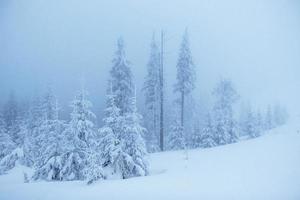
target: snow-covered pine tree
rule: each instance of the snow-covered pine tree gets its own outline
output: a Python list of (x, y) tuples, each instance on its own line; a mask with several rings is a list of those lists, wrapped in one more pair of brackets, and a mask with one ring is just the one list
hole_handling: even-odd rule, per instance
[(274, 124), (273, 120), (274, 122), (273, 116), (273, 112), (271, 106), (269, 105), (266, 112), (265, 117), (264, 125), (265, 129), (265, 130), (269, 130), (273, 128), (274, 128)]
[(256, 125), (258, 132), (259, 135), (261, 135), (263, 131), (263, 121), (262, 116), (260, 111), (257, 111), (256, 116)]
[(1, 159), (0, 162), (0, 174), (4, 173), (9, 170), (13, 168), (18, 164), (22, 164), (23, 158), (24, 157), (22, 148), (18, 147), (12, 151)]
[(23, 148), (24, 154), (24, 164), (30, 167), (34, 166), (34, 164), (37, 164), (37, 158), (39, 158), (43, 152), (41, 151), (42, 149), (42, 143), (40, 135), (40, 130), (42, 123), (44, 119), (44, 113), (42, 107), (42, 102), (38, 96), (32, 101), (29, 111), (28, 122), (27, 127), (27, 131), (25, 135)]
[(180, 123), (179, 120), (175, 119), (172, 123), (170, 130), (170, 133), (168, 137), (168, 148), (171, 150), (180, 150), (185, 148), (185, 140), (183, 132), (183, 128)]
[(115, 96), (112, 94), (108, 94), (106, 103), (105, 116), (103, 120), (104, 126), (99, 129), (100, 141), (99, 150), (101, 153), (102, 161), (102, 165), (108, 173), (104, 177), (109, 179), (112, 176), (117, 176), (122, 174), (121, 172), (123, 164), (122, 158), (122, 152), (120, 139), (122, 131), (122, 123), (123, 117), (120, 116), (120, 109), (116, 107), (115, 102)]
[(62, 168), (62, 158), (61, 156), (63, 152), (63, 148), (65, 148), (63, 132), (65, 127), (63, 123), (58, 116), (58, 108), (57, 99), (50, 89), (46, 94), (42, 105), (43, 111), (43, 119), (41, 124), (38, 130), (39, 134), (38, 137), (38, 141), (41, 142), (40, 149), (35, 149), (41, 152), (38, 154), (39, 156), (35, 163), (36, 170), (32, 178), (35, 180), (41, 179), (50, 181), (55, 180), (62, 180), (61, 172)]
[[(69, 142), (62, 158), (61, 180), (83, 180), (88, 178), (93, 179), (91, 175), (86, 173), (87, 167), (91, 166), (95, 167), (95, 160), (89, 162), (88, 158), (91, 152), (95, 153), (94, 148), (95, 132), (94, 121), (96, 117), (94, 113), (90, 110), (92, 105), (92, 104), (87, 98), (87, 90), (82, 89), (75, 97), (71, 104), (73, 110), (71, 114), (71, 120), (68, 127), (64, 133), (66, 135)], [(95, 159), (94, 154), (91, 158)], [(100, 168), (103, 166), (99, 165), (98, 167)], [(96, 172), (96, 169), (92, 170)]]
[(182, 39), (182, 41), (179, 53), (179, 57), (177, 63), (177, 82), (174, 87), (174, 92), (178, 92), (180, 95), (179, 99), (180, 103), (180, 120), (181, 126), (184, 130), (184, 116), (185, 98), (195, 87), (195, 72), (191, 54), (187, 29), (186, 29)]
[(150, 57), (147, 66), (147, 75), (145, 79), (144, 86), (143, 90), (145, 94), (145, 124), (148, 131), (147, 133), (146, 140), (147, 148), (149, 152), (155, 152), (159, 150), (158, 132), (159, 130), (159, 106), (160, 84), (159, 80), (160, 60), (159, 50), (155, 40), (155, 35), (153, 34), (150, 50)]
[(16, 146), (15, 144), (7, 133), (4, 127), (4, 122), (2, 117), (0, 114), (0, 160), (4, 157), (10, 153), (14, 150)]
[(251, 107), (250, 107), (247, 113), (245, 125), (245, 128), (244, 129), (247, 134), (250, 138), (254, 138), (259, 136), (259, 130), (257, 126), (258, 124), (257, 125), (257, 120), (255, 115), (252, 110)]
[(112, 68), (110, 72), (111, 76), (112, 91), (115, 96), (115, 101), (116, 105), (120, 110), (120, 114), (122, 115), (127, 112), (128, 112), (128, 106), (130, 103), (130, 99), (133, 95), (133, 91), (132, 74), (130, 67), (130, 65), (126, 58), (124, 42), (122, 38), (119, 38), (117, 42), (117, 51), (115, 52), (115, 56), (112, 62), (113, 64)]
[(25, 101), (18, 104), (20, 105), (18, 111), (19, 115), (18, 113), (17, 121), (18, 125), (18, 134), (17, 132), (18, 138), (17, 143), (20, 148), (24, 149), (24, 145), (25, 137), (27, 136), (29, 129), (29, 118), (30, 112), (29, 108), (30, 106), (29, 102)]
[(215, 95), (215, 103), (213, 108), (214, 132), (215, 137), (215, 141), (217, 145), (221, 145), (236, 142), (238, 139), (236, 128), (236, 122), (234, 118), (233, 107), (234, 103), (238, 100), (239, 97), (230, 80), (222, 79), (217, 85), (213, 92), (214, 97)]
[(199, 146), (202, 148), (208, 148), (216, 146), (214, 134), (213, 124), (210, 113), (209, 112), (205, 118), (204, 125), (201, 132), (200, 139), (199, 143), (200, 142)]
[[(51, 140), (52, 140), (55, 135), (56, 131), (56, 124), (58, 121), (58, 115), (57, 100), (51, 88), (49, 87), (41, 100), (40, 104), (41, 114), (42, 114), (38, 128), (38, 130), (36, 130), (36, 135), (32, 135), (34, 136), (38, 145), (34, 151), (37, 151), (35, 156), (37, 156), (35, 159), (35, 167), (39, 168), (40, 167), (45, 164), (45, 161), (47, 161), (50, 155), (46, 155), (45, 152), (48, 147), (48, 145), (52, 145), (49, 142), (49, 137), (51, 137), (50, 141)], [(50, 131), (53, 134), (49, 134)], [(30, 126), (32, 125), (30, 121)]]
[(143, 137), (146, 132), (145, 128), (141, 126), (141, 122), (142, 116), (137, 112), (136, 101), (136, 96), (130, 98), (130, 103), (128, 106), (128, 112), (124, 114), (124, 119), (122, 127), (123, 132), (121, 133), (120, 138), (121, 143), (122, 147), (122, 152), (126, 153), (122, 155), (124, 160), (122, 172), (122, 178), (128, 178), (138, 176), (144, 176), (149, 174), (149, 164), (147, 158), (147, 152), (145, 142)]
[(23, 150), (22, 145), (23, 147), (24, 136), (27, 131), (26, 123), (24, 115), (24, 120), (21, 116), (14, 97), (13, 92), (4, 108), (4, 123), (2, 120), (2, 116), (0, 124), (2, 131), (0, 129), (0, 161), (0, 173), (3, 173), (13, 168), (18, 164), (23, 164), (24, 158)]
[(11, 138), (14, 143), (18, 146), (22, 145), (21, 144), (21, 140), (19, 135), (20, 131), (19, 122), (20, 118), (19, 117), (18, 105), (16, 99), (15, 101), (15, 96), (13, 92), (12, 91), (7, 102), (4, 107), (3, 113), (4, 127), (7, 133)]
[(92, 104), (87, 98), (87, 93), (88, 92), (83, 89), (82, 89), (75, 98), (70, 106), (74, 109), (73, 110), (71, 114), (71, 118), (70, 127), (75, 136), (82, 142), (85, 142), (81, 145), (88, 146), (89, 146), (90, 140), (93, 139), (95, 132), (94, 128), (94, 124), (93, 122), (96, 118), (95, 114), (91, 111)]
[(94, 182), (105, 178), (104, 173), (102, 166), (102, 160), (101, 156), (94, 148), (90, 148), (88, 154), (87, 161), (87, 165), (85, 168), (85, 176), (87, 180), (87, 184), (91, 184)]

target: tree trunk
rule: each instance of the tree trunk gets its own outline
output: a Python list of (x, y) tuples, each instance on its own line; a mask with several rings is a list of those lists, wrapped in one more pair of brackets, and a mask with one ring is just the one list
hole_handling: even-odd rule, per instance
[(182, 91), (181, 94), (181, 123), (182, 129), (184, 126), (184, 99), (185, 101), (184, 96), (184, 91)]
[(160, 148), (162, 152), (164, 149), (164, 115), (164, 104), (163, 83), (164, 85), (163, 76), (163, 41), (164, 36), (162, 31), (161, 33), (161, 47), (160, 64), (160, 98)]

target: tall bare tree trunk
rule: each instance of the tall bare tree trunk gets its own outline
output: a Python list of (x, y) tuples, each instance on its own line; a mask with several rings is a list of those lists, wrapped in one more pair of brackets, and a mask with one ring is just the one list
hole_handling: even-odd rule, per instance
[(184, 126), (184, 99), (185, 101), (184, 91), (182, 91), (181, 94), (181, 123), (182, 129)]
[(160, 148), (162, 152), (164, 149), (164, 92), (164, 85), (163, 68), (163, 54), (164, 34), (162, 30), (161, 35), (161, 46), (160, 63), (160, 71), (159, 69), (160, 75)]

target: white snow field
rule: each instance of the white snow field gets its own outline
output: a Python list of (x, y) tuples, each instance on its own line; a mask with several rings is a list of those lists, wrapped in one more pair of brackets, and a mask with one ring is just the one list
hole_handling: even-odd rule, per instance
[(85, 182), (75, 181), (77, 182), (39, 182), (23, 183), (23, 172), (31, 170), (20, 166), (12, 170), (7, 174), (0, 177), (0, 200), (102, 200), (127, 200), (131, 199), (148, 200), (175, 200), (179, 199), (184, 200), (188, 200), (192, 199), (199, 200), (221, 199), (236, 200), (300, 200), (300, 120), (295, 120), (286, 125), (271, 131), (256, 139), (242, 141), (238, 143), (209, 149), (204, 149), (190, 150), (188, 153), (188, 160), (185, 160), (185, 155), (183, 151), (150, 154), (152, 174), (146, 177), (133, 178), (125, 180), (114, 180), (100, 181), (94, 184), (88, 186)]

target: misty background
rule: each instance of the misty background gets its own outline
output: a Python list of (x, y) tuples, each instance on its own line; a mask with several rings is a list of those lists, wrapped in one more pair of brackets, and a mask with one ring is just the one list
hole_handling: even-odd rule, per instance
[(143, 104), (143, 96), (141, 90), (146, 72), (146, 66), (149, 57), (150, 43), (154, 31), (158, 40), (162, 29), (165, 33), (165, 71), (167, 90), (171, 95), (176, 76), (176, 65), (181, 37), (186, 27), (188, 28), (192, 53), (197, 73), (197, 84), (193, 95), (196, 101), (202, 104), (209, 104), (212, 89), (220, 78), (231, 78), (242, 98), (241, 102), (250, 102), (259, 107), (265, 107), (269, 104), (280, 103), (286, 106), (290, 112), (299, 111), (300, 94), (299, 90), (300, 86), (300, 28), (299, 24), (300, 10), (300, 2), (296, 0), (248, 0), (244, 1), (234, 0), (223, 1), (219, 0), (163, 0), (140, 1), (142, 0), (104, 1), (90, 0), (86, 1), (72, 0), (0, 0), (0, 106), (7, 100), (9, 94), (13, 89), (19, 100), (32, 98), (37, 94), (43, 94), (48, 84), (52, 85), (54, 91), (60, 102), (63, 115), (67, 116), (69, 103), (80, 88), (80, 80), (84, 77), (87, 90), (94, 105), (93, 109), (100, 119), (104, 107), (106, 87), (112, 58), (116, 48), (116, 39), (121, 36), (125, 39), (127, 58), (131, 63), (138, 94), (138, 103)]

